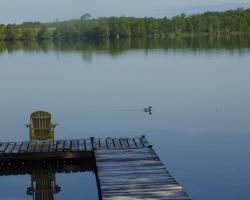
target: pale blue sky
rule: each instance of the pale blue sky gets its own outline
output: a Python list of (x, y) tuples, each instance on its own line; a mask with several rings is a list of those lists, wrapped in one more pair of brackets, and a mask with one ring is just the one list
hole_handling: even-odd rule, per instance
[(222, 10), (240, 7), (250, 7), (250, 0), (241, 0), (239, 1), (225, 0), (156, 0), (0, 0), (0, 23), (20, 23), (24, 21), (53, 21), (57, 19), (64, 20), (75, 18), (79, 18), (84, 13), (90, 13), (93, 17), (106, 16), (119, 16), (123, 15), (141, 17), (147, 16), (160, 17), (166, 16), (170, 17), (183, 12), (190, 14), (210, 10)]

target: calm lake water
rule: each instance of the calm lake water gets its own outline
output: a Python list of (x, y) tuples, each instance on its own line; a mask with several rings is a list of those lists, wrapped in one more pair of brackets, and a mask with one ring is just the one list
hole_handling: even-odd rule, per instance
[[(55, 131), (56, 138), (106, 137), (110, 136), (118, 137), (139, 136), (145, 134), (164, 163), (172, 174), (194, 200), (223, 200), (248, 199), (250, 195), (250, 88), (250, 37), (226, 38), (170, 39), (162, 41), (125, 41), (114, 43), (86, 44), (73, 42), (65, 43), (0, 43), (0, 141), (28, 140), (28, 132), (23, 125), (28, 122), (30, 112), (38, 110), (45, 110), (52, 113), (54, 121), (59, 124)], [(66, 173), (55, 174), (57, 184), (62, 189), (54, 195), (55, 199), (98, 199), (95, 176), (92, 172)], [(25, 193), (31, 182), (31, 174), (14, 176), (0, 176), (0, 200), (33, 199)], [(140, 110), (150, 105), (153, 107), (153, 114), (149, 115)]]

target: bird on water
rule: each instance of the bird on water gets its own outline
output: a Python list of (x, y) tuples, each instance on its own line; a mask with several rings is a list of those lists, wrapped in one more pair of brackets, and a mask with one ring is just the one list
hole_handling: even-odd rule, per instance
[(149, 112), (147, 113), (152, 114), (152, 107), (150, 105), (148, 108), (144, 108), (144, 112)]

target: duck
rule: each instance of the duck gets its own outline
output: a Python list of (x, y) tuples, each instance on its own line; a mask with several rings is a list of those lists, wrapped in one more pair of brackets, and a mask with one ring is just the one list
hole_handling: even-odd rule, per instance
[(148, 112), (151, 113), (152, 111), (152, 107), (150, 105), (148, 108), (144, 108), (144, 112)]

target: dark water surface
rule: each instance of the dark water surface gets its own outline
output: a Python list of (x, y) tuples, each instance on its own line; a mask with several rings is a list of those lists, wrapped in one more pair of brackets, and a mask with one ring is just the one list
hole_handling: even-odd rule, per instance
[[(249, 37), (226, 38), (170, 39), (162, 41), (125, 41), (114, 43), (86, 44), (74, 42), (40, 43), (0, 43), (0, 141), (28, 140), (28, 132), (24, 126), (28, 121), (30, 112), (37, 110), (46, 110), (52, 113), (54, 121), (60, 123), (55, 132), (56, 138), (105, 137), (109, 136), (119, 137), (138, 136), (145, 134), (171, 173), (194, 200), (248, 199), (250, 195), (250, 88), (250, 48)], [(89, 172), (66, 174), (56, 174), (56, 181), (61, 190), (53, 196), (57, 199), (98, 199), (94, 173)], [(0, 199), (8, 200), (21, 199), (32, 199), (25, 193), (31, 182), (31, 174), (16, 176), (0, 176)], [(149, 105), (153, 106), (153, 114), (149, 115), (140, 110)]]

